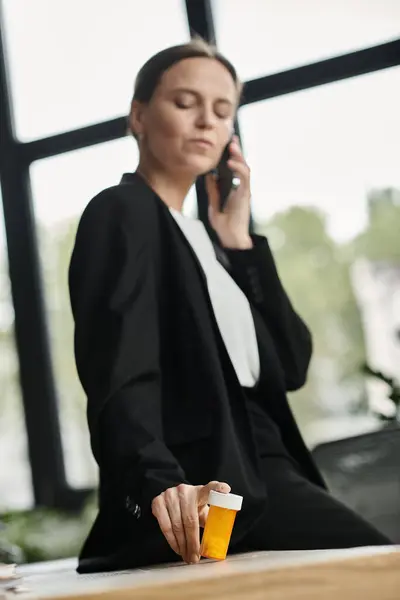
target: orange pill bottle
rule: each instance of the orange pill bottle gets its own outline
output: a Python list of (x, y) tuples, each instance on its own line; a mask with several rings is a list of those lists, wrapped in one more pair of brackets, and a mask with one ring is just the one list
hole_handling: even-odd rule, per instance
[(203, 535), (200, 552), (201, 556), (208, 558), (219, 560), (224, 560), (226, 557), (233, 528), (237, 512), (241, 510), (243, 497), (238, 495), (220, 493), (212, 490), (209, 494), (208, 503), (210, 507)]

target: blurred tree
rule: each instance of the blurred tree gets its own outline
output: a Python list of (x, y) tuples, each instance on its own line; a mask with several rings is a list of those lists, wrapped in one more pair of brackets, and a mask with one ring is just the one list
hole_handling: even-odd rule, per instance
[(44, 286), (46, 293), (46, 307), (49, 320), (49, 330), (51, 338), (53, 364), (57, 379), (57, 385), (63, 410), (72, 418), (81, 417), (84, 404), (84, 395), (77, 376), (74, 357), (73, 337), (74, 333), (68, 286), (68, 268), (75, 237), (77, 225), (77, 219), (70, 219), (54, 225), (50, 228), (41, 227), (39, 235), (41, 259), (43, 267)]
[(15, 400), (20, 398), (19, 379), (19, 369), (14, 332), (14, 313), (12, 304), (9, 275), (7, 263), (4, 250), (4, 255), (0, 254), (0, 358), (0, 434), (3, 427), (6, 432), (11, 426), (11, 420), (21, 420), (22, 416), (21, 403)]
[(0, 416), (6, 408), (5, 403), (9, 401), (13, 387), (17, 381), (18, 372), (15, 357), (15, 347), (13, 331), (14, 321), (14, 314), (12, 308), (9, 275), (5, 255), (0, 254), (0, 354), (1, 358), (0, 365)]
[(363, 382), (356, 368), (364, 359), (364, 348), (361, 324), (350, 281), (349, 266), (341, 249), (327, 234), (326, 219), (323, 213), (312, 207), (295, 207), (275, 215), (267, 224), (257, 226), (258, 231), (267, 235), (270, 241), (282, 280), (294, 305), (312, 331), (314, 343), (314, 354), (307, 385), (301, 390), (291, 395), (292, 407), (303, 430), (309, 422), (329, 412), (348, 410), (362, 399), (364, 393)]
[(75, 238), (78, 220), (74, 218), (46, 227), (41, 227), (39, 235), (44, 282), (46, 305), (49, 322), (50, 341), (59, 407), (61, 428), (67, 467), (67, 475), (73, 482), (85, 485), (90, 484), (96, 480), (96, 468), (91, 456), (86, 418), (86, 398), (77, 374), (74, 355), (74, 325), (70, 305), (68, 283), (68, 269)]
[(369, 218), (367, 228), (350, 244), (349, 253), (352, 258), (362, 256), (368, 259), (378, 261), (400, 262), (400, 190), (392, 188), (374, 190), (369, 193), (367, 198)]
[(400, 262), (400, 191), (390, 188), (371, 191), (367, 198), (369, 219), (366, 229), (347, 245), (340, 246), (328, 235), (325, 214), (313, 207), (294, 207), (284, 212), (276, 214), (268, 223), (258, 224), (257, 230), (268, 237), (275, 256), (280, 274), (293, 303), (312, 331), (314, 342), (314, 354), (307, 385), (302, 390), (291, 395), (292, 406), (301, 427), (305, 430), (310, 422), (328, 410), (366, 410), (365, 386), (359, 369), (365, 360), (365, 349), (361, 320), (350, 280), (350, 266), (356, 258), (362, 256), (371, 260)]

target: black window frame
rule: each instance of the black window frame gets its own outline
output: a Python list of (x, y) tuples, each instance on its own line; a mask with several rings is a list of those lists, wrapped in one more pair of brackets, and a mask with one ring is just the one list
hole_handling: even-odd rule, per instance
[[(12, 296), (15, 314), (14, 324), (23, 404), (35, 506), (75, 510), (81, 507), (91, 489), (74, 489), (67, 484), (58, 411), (57, 393), (51, 357), (47, 317), (45, 310), (42, 276), (32, 198), (29, 168), (33, 161), (126, 137), (126, 117), (122, 117), (29, 142), (16, 140), (8, 78), (8, 66), (4, 39), (5, 27), (0, 5), (0, 175)], [(246, 105), (275, 97), (400, 65), (400, 38), (389, 42), (245, 82), (245, 89), (242, 105)], [(190, 33), (215, 43), (216, 39), (211, 0), (186, 0), (185, 5)], [(208, 228), (207, 201), (204, 183), (201, 177), (196, 185), (199, 216)]]

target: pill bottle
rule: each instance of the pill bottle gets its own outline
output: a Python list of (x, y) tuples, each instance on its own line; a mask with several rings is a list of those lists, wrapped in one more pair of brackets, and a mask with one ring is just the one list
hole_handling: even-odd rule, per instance
[(224, 560), (226, 557), (233, 528), (237, 512), (241, 510), (243, 497), (238, 495), (220, 493), (212, 490), (209, 494), (208, 503), (210, 506), (205, 528), (204, 529), (200, 552), (201, 556), (208, 558), (219, 560)]

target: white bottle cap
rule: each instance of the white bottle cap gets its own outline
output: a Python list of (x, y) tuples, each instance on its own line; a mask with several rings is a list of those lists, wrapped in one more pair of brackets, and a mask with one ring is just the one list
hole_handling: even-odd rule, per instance
[(229, 493), (222, 493), (212, 490), (209, 492), (208, 503), (209, 505), (216, 506), (237, 511), (240, 511), (242, 506), (243, 498), (242, 496)]

